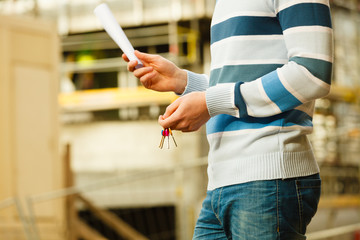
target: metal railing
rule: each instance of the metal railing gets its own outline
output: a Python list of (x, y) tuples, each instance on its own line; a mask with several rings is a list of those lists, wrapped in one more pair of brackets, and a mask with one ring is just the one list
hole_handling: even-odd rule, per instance
[[(79, 203), (82, 203), (82, 206), (94, 206), (91, 204), (87, 204), (87, 201), (84, 201), (82, 195), (88, 195), (92, 192), (94, 192), (108, 188), (115, 187), (141, 181), (148, 181), (152, 179), (162, 177), (160, 176), (173, 175), (175, 179), (177, 174), (179, 176), (179, 172), (183, 172), (188, 170), (206, 166), (207, 162), (207, 159), (202, 159), (193, 164), (164, 168), (160, 168), (152, 170), (140, 171), (131, 174), (119, 175), (80, 186), (75, 186), (30, 196), (26, 197), (26, 206), (28, 210), (28, 217), (27, 222), (31, 227), (32, 230), (31, 237), (26, 240), (43, 240), (41, 229), (39, 229), (39, 224), (36, 209), (38, 204), (59, 200), (71, 196), (75, 196), (75, 199), (80, 200)], [(174, 187), (172, 195), (179, 195), (179, 189), (175, 188)], [(108, 218), (109, 214), (99, 214), (105, 216)], [(79, 210), (78, 205), (77, 206), (77, 210)], [(99, 215), (97, 211), (94, 212)], [(79, 226), (83, 223), (79, 224)]]
[[(21, 235), (27, 240), (33, 240), (32, 235), (32, 227), (25, 216), (23, 209), (21, 206), (20, 201), (17, 197), (12, 198), (6, 199), (0, 202), (0, 212), (3, 210), (13, 207), (15, 208), (16, 214), (20, 221), (22, 226), (22, 228), (20, 228), (21, 233), (20, 234), (17, 230), (16, 233), (17, 235)], [(8, 230), (5, 225), (5, 227), (0, 232), (6, 235), (8, 231)], [(12, 234), (11, 232), (8, 234)]]

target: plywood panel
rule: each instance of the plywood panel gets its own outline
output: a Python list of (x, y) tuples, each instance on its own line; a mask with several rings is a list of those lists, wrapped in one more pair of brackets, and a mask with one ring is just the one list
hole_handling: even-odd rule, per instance
[(11, 33), (11, 41), (12, 59), (20, 61), (30, 62), (34, 64), (48, 64), (52, 62), (48, 60), (52, 58), (52, 50), (51, 46), (52, 42), (49, 41), (50, 35), (42, 34), (37, 35), (31, 32), (20, 32), (17, 30), (13, 30)]
[(11, 113), (10, 100), (9, 90), (10, 80), (9, 82), (10, 75), (8, 71), (9, 67), (9, 62), (8, 60), (9, 56), (8, 41), (9, 43), (8, 33), (7, 29), (0, 24), (0, 134), (0, 190), (0, 201), (6, 198), (8, 198), (14, 194), (13, 187), (12, 175), (11, 150), (11, 124), (10, 117)]
[[(26, 197), (58, 189), (63, 187), (62, 165), (60, 159), (58, 145), (58, 109), (57, 102), (59, 50), (59, 40), (56, 30), (56, 26), (50, 23), (34, 19), (19, 17), (0, 16), (0, 202), (4, 199), (17, 196), (22, 200)], [(46, 222), (61, 222), (63, 218), (63, 202), (59, 200), (34, 205), (38, 222), (46, 218)], [(19, 217), (13, 206), (0, 210), (0, 220), (18, 221)]]
[[(51, 73), (48, 69), (31, 66), (21, 65), (14, 66), (14, 68), (15, 110), (15, 124), (16, 126), (15, 133), (16, 176), (18, 193), (23, 196), (50, 191), (55, 185), (53, 181), (55, 156), (53, 146), (53, 123), (51, 118), (52, 106), (49, 102), (52, 102), (53, 97), (50, 90), (52, 85), (51, 80)], [(47, 214), (51, 215), (50, 209), (46, 209)]]

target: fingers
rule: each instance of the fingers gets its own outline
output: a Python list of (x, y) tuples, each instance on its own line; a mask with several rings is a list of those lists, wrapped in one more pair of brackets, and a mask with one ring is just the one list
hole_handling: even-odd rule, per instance
[[(139, 79), (144, 86), (149, 89), (162, 92), (169, 91), (174, 91), (175, 89), (179, 92), (183, 92), (185, 88), (187, 80), (187, 74), (184, 70), (184, 77), (180, 74), (176, 74), (176, 72), (181, 72), (176, 66), (175, 64), (158, 55), (149, 54), (140, 52), (136, 50), (135, 54), (138, 59), (137, 61), (129, 60), (126, 55), (122, 56), (124, 60), (128, 62), (127, 67), (128, 71), (133, 72), (135, 77)], [(137, 69), (138, 62), (141, 61), (143, 66)], [(176, 79), (181, 77), (181, 81)], [(178, 84), (179, 81), (182, 84)], [(185, 82), (185, 84), (182, 83)]]
[(137, 69), (133, 71), (134, 76), (140, 79), (146, 75), (147, 74), (153, 71), (153, 68), (151, 67), (144, 67)]
[(159, 125), (160, 125), (164, 128), (171, 128), (173, 130), (181, 130), (176, 128), (177, 122), (176, 123), (173, 119), (174, 117), (172, 116), (168, 118), (166, 118), (162, 115), (160, 115), (158, 119), (158, 121)]
[(183, 110), (181, 107), (181, 103), (182, 105), (181, 97), (174, 102), (168, 106), (164, 114), (165, 115), (160, 115), (158, 119), (158, 123), (164, 128), (170, 128), (173, 130), (178, 130), (184, 132), (190, 132), (195, 131), (199, 128), (197, 127), (195, 128), (188, 120), (187, 114), (184, 114)]
[(178, 108), (181, 102), (181, 99), (179, 98), (177, 99), (171, 104), (167, 107), (165, 113), (164, 112), (163, 118), (165, 119), (171, 116)]
[(164, 115), (160, 115), (158, 119), (158, 121), (161, 126), (165, 128), (168, 128), (177, 129), (173, 126), (176, 126), (178, 121), (178, 116), (176, 115), (179, 115), (176, 111), (178, 108), (180, 104), (180, 99), (178, 99), (175, 101), (167, 107), (165, 112)]
[[(142, 61), (145, 66), (149, 66), (151, 62), (154, 59), (156, 59), (156, 55), (147, 54), (139, 52), (140, 51), (135, 50), (135, 55)], [(136, 66), (138, 66), (138, 61), (134, 60), (130, 60), (124, 52), (122, 55), (123, 60), (127, 62), (128, 62), (127, 69), (128, 71), (133, 72), (136, 70)]]
[(134, 68), (138, 65), (138, 61), (136, 60), (131, 60), (133, 61), (129, 61), (127, 65), (127, 70), (131, 72), (133, 72), (137, 69)]
[(159, 117), (159, 124), (165, 128), (170, 128), (174, 130), (179, 130), (185, 132), (191, 132), (197, 130), (210, 119), (210, 116), (207, 109), (205, 92), (195, 92), (179, 98), (174, 102), (168, 106), (166, 110), (164, 115)]
[(171, 128), (172, 130), (176, 130), (184, 132), (191, 132), (195, 131), (199, 129), (199, 127), (195, 127), (192, 125), (185, 119), (181, 116), (180, 111), (175, 111), (174, 113), (167, 118), (164, 117), (164, 115), (160, 115), (158, 119), (158, 123), (164, 128)]
[(152, 67), (143, 67), (138, 69), (137, 69), (133, 71), (133, 75), (140, 80), (140, 81), (145, 88), (151, 88), (153, 84), (153, 79), (155, 78), (156, 74)]
[(125, 53), (124, 54), (123, 52), (122, 57), (126, 62), (129, 62), (129, 60)]
[[(137, 50), (135, 50), (134, 53), (144, 64), (146, 66), (152, 65), (153, 63), (155, 66), (160, 59), (160, 56), (158, 55), (149, 54), (141, 52)], [(128, 57), (123, 52), (122, 57), (127, 63), (128, 61), (128, 69), (129, 71), (134, 69), (137, 64), (137, 60), (135, 65), (135, 61), (130, 61)]]

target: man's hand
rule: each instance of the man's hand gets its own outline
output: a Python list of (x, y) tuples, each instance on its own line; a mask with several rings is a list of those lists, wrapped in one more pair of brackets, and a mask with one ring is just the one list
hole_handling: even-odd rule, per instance
[(164, 115), (159, 117), (158, 121), (161, 126), (165, 128), (170, 128), (173, 130), (179, 130), (185, 132), (191, 132), (197, 130), (210, 119), (206, 103), (205, 92), (194, 92), (186, 95), (175, 100), (172, 104), (168, 106)]
[(143, 63), (144, 67), (136, 69), (135, 68), (139, 62), (135, 61), (130, 61), (124, 53), (122, 56), (123, 59), (128, 62), (128, 70), (134, 74), (141, 82), (143, 86), (149, 89), (162, 92), (168, 91), (172, 91), (178, 94), (180, 94), (184, 92), (187, 82), (187, 73), (183, 70), (179, 68), (172, 62), (158, 55), (147, 54), (135, 50), (135, 54), (139, 59)]

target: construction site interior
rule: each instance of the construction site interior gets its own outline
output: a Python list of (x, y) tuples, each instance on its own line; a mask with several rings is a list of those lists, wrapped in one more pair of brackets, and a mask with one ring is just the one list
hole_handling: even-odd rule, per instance
[[(194, 227), (206, 193), (208, 144), (204, 127), (193, 133), (173, 132), (177, 145), (170, 141), (165, 140), (163, 149), (158, 148), (162, 129), (156, 120), (178, 96), (172, 93), (161, 93), (145, 89), (127, 68), (120, 49), (104, 30), (92, 11), (102, 0), (0, 0), (0, 240), (45, 240), (116, 239), (187, 240), (192, 238)], [(321, 172), (322, 192), (318, 211), (308, 228), (308, 240), (324, 239), (349, 240), (360, 239), (360, 0), (355, 0), (330, 0), (334, 33), (335, 55), (331, 92), (327, 97), (317, 100), (313, 120), (314, 130), (310, 137)], [(210, 73), (210, 37), (209, 32), (215, 0), (106, 0), (135, 49), (152, 54), (160, 54), (180, 66), (198, 73)]]

